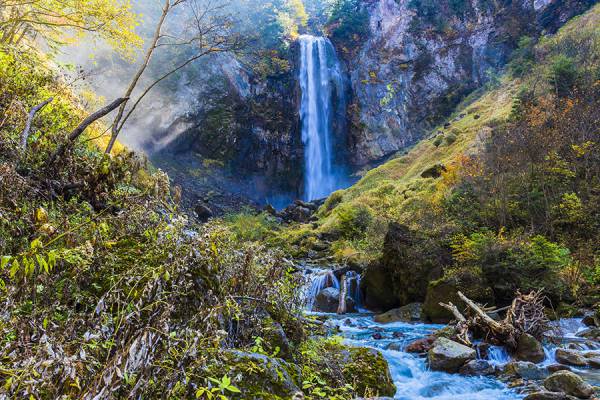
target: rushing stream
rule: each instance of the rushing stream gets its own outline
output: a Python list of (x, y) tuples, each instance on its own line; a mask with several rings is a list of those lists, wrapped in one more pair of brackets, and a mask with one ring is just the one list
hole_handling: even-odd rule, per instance
[[(360, 313), (342, 315), (317, 313), (328, 317), (326, 325), (340, 333), (345, 339), (346, 343), (353, 346), (374, 348), (380, 351), (388, 362), (391, 374), (397, 390), (394, 399), (411, 400), (433, 399), (438, 400), (505, 400), (520, 399), (524, 396), (509, 388), (502, 382), (492, 377), (466, 376), (428, 370), (425, 358), (403, 351), (406, 345), (417, 339), (425, 337), (444, 325), (399, 322), (384, 324), (375, 322), (372, 314), (358, 307)], [(327, 269), (311, 268), (306, 270), (307, 282), (304, 292), (307, 312), (314, 313), (315, 298), (320, 291), (328, 287), (339, 288), (341, 284), (333, 271)], [(566, 319), (555, 323), (556, 332), (560, 332), (559, 338), (565, 343), (580, 340), (575, 334), (585, 328), (580, 319)], [(501, 367), (513, 359), (503, 347), (491, 346), (488, 350), (485, 359), (496, 367)], [(360, 276), (350, 270), (346, 275), (346, 281), (354, 282), (348, 294), (360, 305)], [(540, 366), (545, 366), (557, 363), (554, 354), (561, 343), (545, 344), (546, 359)], [(599, 376), (590, 376), (593, 370), (574, 370), (593, 384), (600, 384)]]
[(309, 201), (325, 197), (338, 188), (338, 174), (335, 170), (333, 148), (334, 100), (338, 105), (345, 103), (342, 76), (339, 61), (331, 42), (326, 38), (307, 35), (301, 35), (300, 40), (301, 56), (299, 81), (302, 92), (301, 108), (300, 112), (302, 124), (302, 140), (304, 144), (305, 162), (304, 187), (304, 199)]

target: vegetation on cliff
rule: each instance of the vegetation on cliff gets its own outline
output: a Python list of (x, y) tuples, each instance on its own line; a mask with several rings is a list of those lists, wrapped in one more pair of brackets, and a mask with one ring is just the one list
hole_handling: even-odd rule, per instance
[[(367, 282), (371, 271), (381, 270), (394, 284), (402, 285), (403, 267), (409, 274), (430, 261), (428, 256), (414, 257), (414, 263), (401, 267), (398, 261), (380, 259), (389, 222), (405, 225), (411, 233), (402, 254), (436, 254), (437, 265), (443, 269), (441, 278), (429, 277), (432, 306), (459, 287), (481, 288), (480, 293), (471, 293), (479, 302), (508, 302), (516, 289), (546, 288), (555, 306), (576, 294), (581, 302), (595, 303), (598, 299), (581, 296), (598, 283), (600, 267), (598, 241), (600, 213), (598, 198), (600, 192), (598, 139), (599, 71), (599, 27), (600, 7), (596, 7), (571, 21), (555, 35), (544, 37), (536, 44), (524, 37), (504, 76), (474, 94), (460, 106), (450, 120), (409, 151), (370, 171), (351, 188), (332, 194), (318, 213), (318, 221), (310, 228), (299, 226), (285, 233), (295, 238), (299, 253), (315, 243), (326, 242), (339, 262), (367, 265)], [(392, 295), (392, 303), (400, 306), (405, 290)], [(441, 297), (433, 289), (450, 285)], [(412, 301), (423, 301), (426, 293), (422, 292)]]

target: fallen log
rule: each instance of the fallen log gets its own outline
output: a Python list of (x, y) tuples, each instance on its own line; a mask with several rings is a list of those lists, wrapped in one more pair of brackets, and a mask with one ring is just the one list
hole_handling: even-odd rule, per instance
[(525, 295), (518, 292), (511, 305), (507, 309), (506, 317), (500, 321), (496, 321), (488, 315), (485, 308), (472, 300), (459, 291), (458, 296), (465, 304), (467, 308), (473, 315), (467, 319), (453, 303), (438, 303), (443, 307), (450, 311), (454, 316), (457, 322), (455, 330), (459, 340), (465, 344), (470, 345), (470, 332), (475, 331), (484, 332), (486, 338), (490, 341), (505, 345), (514, 350), (521, 335), (527, 333), (539, 339), (548, 328), (548, 321), (544, 314), (544, 305), (545, 297), (542, 293), (542, 289)]

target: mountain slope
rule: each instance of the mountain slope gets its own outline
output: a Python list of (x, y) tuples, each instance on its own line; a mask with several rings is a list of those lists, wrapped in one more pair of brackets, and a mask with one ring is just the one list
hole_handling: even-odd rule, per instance
[[(295, 240), (299, 254), (310, 249), (333, 255), (338, 262), (367, 267), (364, 282), (368, 302), (375, 308), (387, 308), (413, 301), (421, 301), (434, 292), (435, 282), (444, 292), (430, 298), (432, 307), (466, 284), (474, 290), (473, 297), (488, 303), (506, 301), (514, 290), (545, 285), (552, 300), (557, 303), (593, 286), (598, 273), (599, 247), (593, 236), (598, 234), (598, 164), (598, 92), (600, 6), (596, 6), (584, 15), (573, 19), (555, 35), (546, 36), (538, 42), (523, 40), (503, 77), (457, 109), (455, 116), (406, 153), (369, 172), (352, 188), (334, 193), (318, 212), (318, 220), (310, 226), (300, 226), (286, 231), (286, 240)], [(430, 310), (432, 318), (441, 310)]]

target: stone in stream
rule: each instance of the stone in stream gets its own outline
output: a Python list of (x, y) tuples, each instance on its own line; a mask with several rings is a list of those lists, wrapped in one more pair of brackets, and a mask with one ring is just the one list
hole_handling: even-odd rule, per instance
[(600, 327), (600, 317), (595, 314), (588, 314), (582, 319), (582, 323), (585, 325), (589, 327)]
[[(337, 312), (339, 304), (339, 298), (340, 294), (339, 289), (330, 287), (320, 291), (317, 295), (315, 299), (314, 307), (316, 311), (327, 312), (333, 313)], [(352, 312), (356, 311), (354, 301), (351, 297), (347, 296), (346, 299), (346, 306), (347, 312)]]
[(547, 367), (547, 369), (550, 373), (554, 373), (554, 372), (566, 370), (566, 371), (570, 371), (571, 369), (570, 367), (562, 364), (552, 364)]
[(424, 353), (429, 351), (433, 346), (434, 341), (435, 342), (436, 338), (430, 335), (429, 337), (418, 339), (408, 344), (404, 350), (408, 353)]
[(578, 398), (571, 396), (564, 394), (566, 393), (553, 392), (543, 391), (532, 393), (526, 396), (523, 400), (575, 400)]
[(544, 387), (548, 390), (554, 392), (564, 392), (565, 394), (574, 396), (583, 399), (588, 399), (594, 394), (594, 390), (592, 386), (584, 381), (581, 377), (570, 371), (558, 371), (549, 376), (544, 382)]
[(374, 321), (380, 323), (405, 322), (413, 322), (422, 320), (422, 303), (411, 303), (402, 307), (390, 310), (382, 314), (377, 315), (374, 317)]
[(594, 340), (599, 341), (600, 341), (600, 328), (589, 328), (585, 330), (577, 333), (576, 336)]
[(588, 365), (587, 359), (579, 352), (575, 350), (563, 349), (560, 348), (556, 350), (555, 357), (559, 363), (568, 365), (584, 367)]
[(532, 336), (524, 332), (519, 338), (515, 355), (517, 359), (523, 361), (527, 361), (535, 363), (541, 363), (545, 358), (545, 353), (542, 344), (536, 339)]
[(504, 370), (504, 374), (510, 376), (514, 376), (522, 378), (528, 380), (536, 380), (543, 379), (549, 374), (546, 370), (539, 367), (532, 362), (522, 361), (514, 361), (516, 362), (511, 362), (505, 365)]
[(428, 353), (428, 361), (429, 367), (433, 370), (454, 373), (458, 372), (461, 367), (468, 361), (475, 359), (476, 355), (476, 351), (474, 349), (448, 339), (441, 337), (434, 342), (433, 346)]
[(494, 375), (496, 371), (494, 367), (488, 362), (484, 360), (471, 360), (464, 365), (460, 368), (459, 373), (463, 375), (474, 376), (485, 376)]
[(589, 367), (596, 369), (600, 369), (600, 357), (592, 357), (588, 358), (586, 357), (588, 364)]

